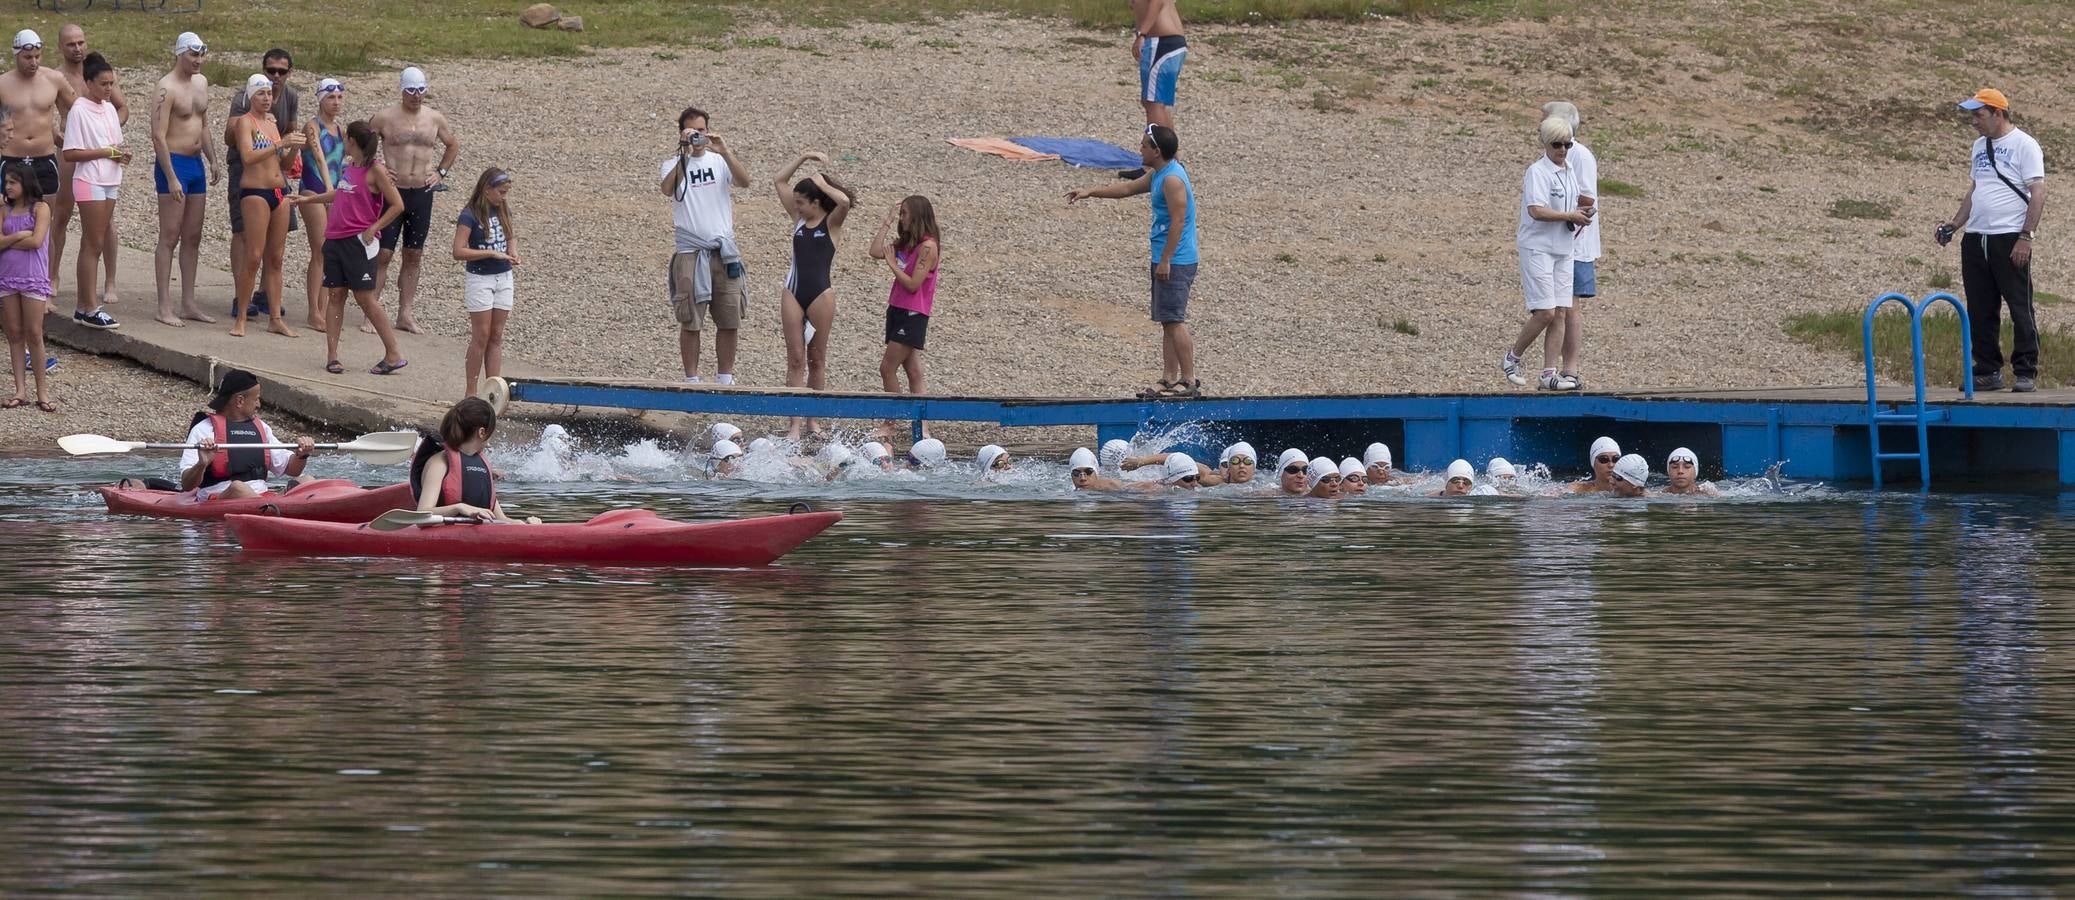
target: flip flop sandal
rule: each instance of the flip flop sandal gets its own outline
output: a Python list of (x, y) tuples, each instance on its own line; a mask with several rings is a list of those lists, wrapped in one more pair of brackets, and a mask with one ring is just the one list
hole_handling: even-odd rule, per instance
[(12, 398), (0, 404), (0, 409), (15, 409), (27, 405), (27, 400), (20, 398)]
[(408, 360), (402, 360), (392, 366), (385, 360), (377, 363), (370, 371), (371, 374), (382, 375), (388, 375), (403, 368), (408, 365)]
[(54, 403), (46, 401), (36, 401), (35, 406), (40, 410), (47, 413), (57, 413), (59, 410), (58, 406)]
[(344, 366), (338, 360), (331, 360), (325, 366), (325, 371), (331, 374), (343, 374), (345, 370)]

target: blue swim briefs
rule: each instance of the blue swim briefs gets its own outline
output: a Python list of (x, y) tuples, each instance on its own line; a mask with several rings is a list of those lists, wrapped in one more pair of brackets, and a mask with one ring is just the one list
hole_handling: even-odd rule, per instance
[[(197, 155), (170, 154), (170, 160), (183, 192), (189, 195), (205, 195), (208, 186), (206, 172), (203, 160)], [(153, 164), (155, 186), (157, 194), (168, 194), (172, 192), (162, 168)]]

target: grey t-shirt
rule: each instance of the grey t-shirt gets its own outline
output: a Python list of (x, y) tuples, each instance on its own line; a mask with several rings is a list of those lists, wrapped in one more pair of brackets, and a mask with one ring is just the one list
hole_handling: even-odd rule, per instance
[[(299, 93), (291, 86), (282, 86), (277, 91), (277, 96), (272, 111), (278, 129), (284, 137), (295, 130), (297, 122)], [(233, 188), (238, 184), (238, 174), (243, 171), (242, 156), (235, 147), (227, 147), (226, 152), (228, 168)], [(233, 95), (229, 114), (232, 119), (248, 112), (250, 108), (246, 93), (242, 89)]]

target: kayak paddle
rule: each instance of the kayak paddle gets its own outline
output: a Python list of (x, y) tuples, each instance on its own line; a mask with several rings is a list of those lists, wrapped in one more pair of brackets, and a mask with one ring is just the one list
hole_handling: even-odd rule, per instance
[[(314, 449), (343, 451), (370, 465), (395, 465), (409, 461), (419, 436), (410, 430), (367, 434), (347, 442), (314, 444)], [(73, 455), (98, 455), (127, 453), (138, 450), (176, 450), (195, 449), (199, 445), (188, 443), (163, 443), (122, 441), (95, 434), (75, 434), (58, 438), (58, 445), (67, 453)], [(219, 444), (218, 449), (239, 449), (294, 450), (298, 445), (290, 443), (269, 443), (265, 444)]]
[(500, 524), (498, 523), (486, 523), (473, 517), (459, 516), (450, 516), (413, 510), (395, 509), (386, 512), (369, 523), (367, 527), (375, 531), (390, 532), (418, 526), (477, 524)]

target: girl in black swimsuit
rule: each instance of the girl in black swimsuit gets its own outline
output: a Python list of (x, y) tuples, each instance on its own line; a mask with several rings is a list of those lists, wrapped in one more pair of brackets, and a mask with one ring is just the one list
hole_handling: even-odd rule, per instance
[[(775, 177), (774, 184), (781, 204), (793, 221), (793, 262), (785, 287), (785, 299), (780, 308), (787, 353), (787, 386), (825, 389), (826, 385), (826, 345), (835, 310), (835, 300), (831, 287), (831, 269), (841, 230), (855, 196), (826, 171), (828, 157), (818, 151), (802, 154)], [(796, 442), (801, 438), (803, 426), (818, 435), (822, 433), (816, 420), (793, 417), (787, 437)], [(799, 168), (809, 161), (820, 163), (824, 171), (789, 185)], [(811, 341), (806, 333), (809, 324), (813, 330)]]

